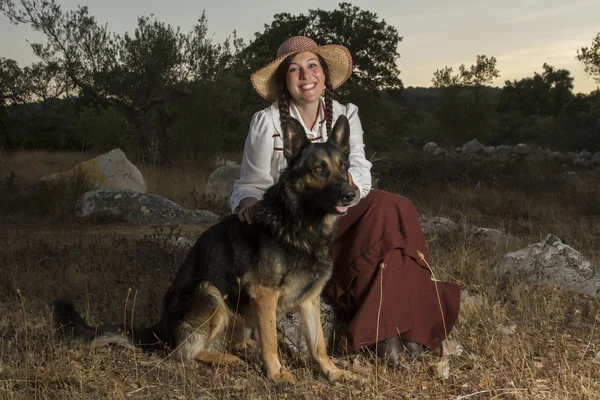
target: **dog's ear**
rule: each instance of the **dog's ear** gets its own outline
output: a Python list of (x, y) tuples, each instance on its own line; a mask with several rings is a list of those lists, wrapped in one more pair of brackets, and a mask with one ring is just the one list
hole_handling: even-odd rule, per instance
[(296, 158), (307, 145), (311, 144), (310, 140), (307, 137), (304, 129), (300, 122), (293, 117), (289, 117), (286, 126), (283, 130), (282, 135), (284, 146), (284, 156), (288, 162)]
[(350, 130), (348, 118), (344, 115), (340, 115), (334, 125), (327, 142), (337, 145), (344, 154), (348, 156), (350, 152)]

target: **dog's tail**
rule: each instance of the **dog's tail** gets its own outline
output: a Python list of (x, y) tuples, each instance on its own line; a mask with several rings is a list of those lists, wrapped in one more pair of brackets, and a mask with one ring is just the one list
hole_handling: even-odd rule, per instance
[(114, 344), (129, 348), (137, 347), (147, 350), (157, 350), (164, 349), (164, 344), (161, 338), (161, 331), (158, 325), (147, 328), (125, 328), (121, 325), (112, 325), (95, 327), (87, 324), (76, 310), (72, 300), (55, 300), (49, 303), (52, 312), (54, 327), (56, 333), (66, 339), (78, 339), (90, 344), (95, 347), (102, 347), (110, 344)]

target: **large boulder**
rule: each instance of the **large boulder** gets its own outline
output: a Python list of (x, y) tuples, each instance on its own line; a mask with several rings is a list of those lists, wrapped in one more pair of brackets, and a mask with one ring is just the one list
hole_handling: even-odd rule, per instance
[(122, 150), (118, 149), (114, 149), (108, 153), (89, 160), (77, 165), (70, 170), (49, 175), (42, 177), (41, 181), (46, 183), (61, 180), (67, 180), (82, 177), (91, 184), (94, 189), (128, 190), (145, 193), (147, 190), (145, 181), (139, 169), (127, 159)]
[(600, 298), (600, 268), (592, 264), (577, 251), (564, 243), (557, 237), (549, 234), (542, 242), (530, 245), (523, 249), (505, 255), (498, 265), (492, 269), (492, 274), (496, 277), (507, 275), (513, 276), (520, 281), (537, 284), (557, 286), (564, 289)]
[(438, 238), (442, 239), (460, 235), (466, 233), (467, 240), (471, 243), (489, 244), (495, 246), (500, 246), (505, 247), (519, 243), (517, 238), (499, 229), (485, 228), (473, 226), (465, 226), (455, 222), (445, 217), (437, 216), (429, 217), (425, 215), (419, 215), (419, 219), (421, 224), (424, 235), (431, 239)]
[(233, 190), (234, 183), (240, 176), (240, 165), (232, 162), (226, 162), (226, 163), (211, 173), (206, 184), (205, 195), (214, 196), (218, 198), (229, 198)]
[(498, 229), (471, 226), (468, 231), (469, 235), (469, 242), (484, 243), (502, 247), (514, 245), (520, 242), (518, 238), (503, 231)]
[(206, 222), (215, 222), (219, 219), (218, 215), (206, 210), (192, 210), (186, 209), (172, 201), (155, 194), (147, 194), (131, 191), (116, 191), (104, 189), (87, 192), (78, 199), (75, 214), (78, 218), (108, 218), (140, 225), (171, 225)]
[(578, 191), (585, 189), (586, 185), (584, 181), (580, 178), (576, 172), (568, 170), (562, 172), (558, 175), (558, 179), (562, 182), (566, 188), (571, 189)]
[(500, 153), (505, 154), (509, 154), (513, 152), (512, 147), (507, 145), (500, 145), (496, 147), (497, 152)]
[(465, 144), (462, 149), (462, 152), (468, 154), (475, 154), (480, 152), (483, 151), (483, 146), (477, 139), (473, 139)]
[(431, 155), (436, 156), (442, 155), (446, 153), (446, 150), (438, 145), (434, 142), (430, 142), (426, 144), (425, 144), (423, 148), (424, 153), (427, 154)]
[(591, 160), (593, 156), (591, 152), (585, 149), (578, 154), (578, 158), (582, 159), (583, 160)]
[(521, 143), (519, 143), (513, 147), (513, 151), (515, 154), (522, 155), (526, 155), (531, 153), (532, 152), (531, 147), (525, 144)]
[(497, 153), (497, 150), (495, 146), (484, 146), (483, 149), (483, 154), (486, 156), (491, 156)]
[(461, 226), (453, 221), (445, 217), (436, 216), (430, 217), (423, 215), (419, 215), (419, 219), (421, 224), (424, 235), (429, 236), (447, 237), (460, 232)]

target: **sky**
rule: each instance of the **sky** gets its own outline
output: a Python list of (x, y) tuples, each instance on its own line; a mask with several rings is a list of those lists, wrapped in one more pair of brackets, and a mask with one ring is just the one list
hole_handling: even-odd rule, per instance
[[(478, 54), (496, 57), (501, 76), (492, 85), (503, 87), (505, 81), (530, 77), (536, 72), (541, 73), (545, 62), (555, 67), (569, 70), (574, 78), (575, 92), (589, 93), (600, 86), (583, 72), (583, 67), (576, 59), (577, 49), (591, 45), (593, 39), (600, 30), (600, 0), (452, 0), (401, 1), (397, 0), (353, 0), (351, 4), (374, 13), (396, 28), (403, 41), (398, 45), (400, 76), (405, 86), (430, 86), (433, 72), (446, 66), (454, 67), (455, 72), (461, 64), (473, 65)], [(181, 28), (185, 32), (190, 30), (204, 10), (207, 17), (209, 32), (217, 42), (221, 42), (235, 30), (247, 42), (273, 20), (273, 15), (284, 11), (293, 14), (307, 13), (311, 9), (334, 10), (340, 1), (240, 0), (86, 0), (58, 0), (64, 10), (74, 9), (79, 5), (87, 5), (91, 14), (101, 23), (107, 23), (109, 30), (120, 33), (135, 30), (137, 16), (154, 14), (157, 19)], [(0, 56), (15, 59), (22, 66), (36, 61), (29, 44), (43, 41), (44, 37), (27, 26), (14, 26), (0, 14)]]

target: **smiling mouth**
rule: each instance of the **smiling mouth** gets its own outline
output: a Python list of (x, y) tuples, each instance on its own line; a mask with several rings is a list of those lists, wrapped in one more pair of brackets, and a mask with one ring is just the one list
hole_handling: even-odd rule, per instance
[(316, 83), (315, 82), (299, 86), (303, 90), (309, 90), (313, 89), (316, 85)]

